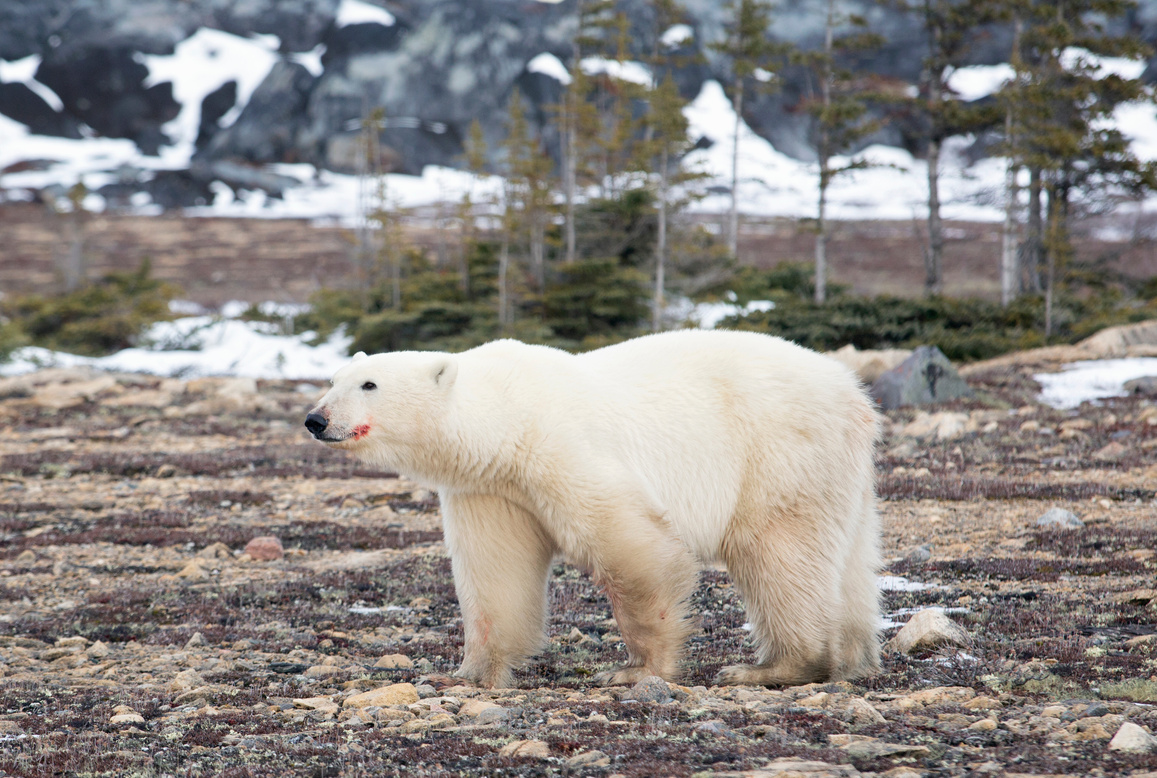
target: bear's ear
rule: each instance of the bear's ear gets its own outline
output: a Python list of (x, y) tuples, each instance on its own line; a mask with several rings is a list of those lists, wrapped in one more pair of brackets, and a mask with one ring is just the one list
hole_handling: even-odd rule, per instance
[(434, 365), (432, 370), (434, 382), (445, 390), (448, 390), (453, 384), (456, 378), (457, 372), (457, 361), (451, 357), (447, 358), (440, 360)]
[(356, 362), (367, 357), (367, 354), (363, 351), (358, 351), (352, 358), (352, 362)]

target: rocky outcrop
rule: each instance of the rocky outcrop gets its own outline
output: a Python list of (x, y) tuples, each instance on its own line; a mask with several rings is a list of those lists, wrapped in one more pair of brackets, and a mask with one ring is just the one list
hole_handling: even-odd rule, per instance
[[(220, 131), (216, 123), (236, 102), (236, 87), (227, 84), (204, 99), (198, 141), (200, 159), (253, 163), (305, 161), (337, 171), (351, 172), (357, 168), (357, 133), (370, 108), (383, 107), (386, 118), (380, 134), (385, 168), (414, 174), (427, 164), (461, 165), (462, 143), (471, 121), (480, 120), (496, 160), (510, 94), (517, 88), (529, 99), (531, 121), (543, 128), (562, 86), (552, 77), (528, 71), (527, 64), (544, 51), (568, 60), (575, 28), (575, 0), (556, 3), (525, 0), (396, 0), (387, 4), (394, 23), (337, 23), (342, 0), (59, 0), (32, 3), (25, 0), (0, 0), (0, 60), (40, 57), (36, 79), (56, 91), (64, 105), (58, 110), (21, 83), (0, 84), (0, 112), (42, 134), (76, 137), (84, 124), (101, 136), (129, 138), (151, 155), (170, 142), (163, 127), (180, 109), (168, 82), (150, 83), (143, 55), (166, 55), (198, 29), (211, 28), (242, 36), (276, 35), (282, 57), (232, 126)], [(881, 48), (857, 56), (856, 67), (908, 84), (919, 78), (924, 48), (916, 19), (890, 6), (866, 0), (846, 0), (841, 12), (862, 15), (885, 40)], [(751, 95), (744, 113), (748, 123), (783, 152), (801, 159), (814, 158), (807, 114), (799, 105), (808, 89), (801, 72), (783, 72), (779, 91)], [(683, 94), (692, 97), (707, 79), (724, 77), (727, 65), (709, 45), (723, 36), (726, 7), (713, 0), (686, 0), (685, 5), (694, 35), (677, 53), (687, 57), (674, 76)], [(771, 34), (805, 48), (819, 46), (827, 6), (823, 0), (799, 0), (776, 9)], [(645, 0), (622, 0), (615, 5), (630, 21), (629, 43), (636, 58), (652, 50), (656, 33), (651, 5)], [(977, 63), (1001, 62), (1009, 48), (1007, 31), (995, 29), (979, 37), (973, 55)], [(892, 123), (863, 143), (915, 144), (904, 128)], [(311, 72), (292, 60), (305, 51), (320, 57), (321, 72)], [(158, 203), (186, 196), (203, 200), (201, 191), (167, 190)], [(548, 152), (557, 156), (559, 144), (548, 129), (542, 140)], [(1157, 36), (1157, 27), (1140, 11), (1134, 21)], [(148, 189), (146, 176), (132, 185)], [(382, 0), (365, 0), (384, 8)]]

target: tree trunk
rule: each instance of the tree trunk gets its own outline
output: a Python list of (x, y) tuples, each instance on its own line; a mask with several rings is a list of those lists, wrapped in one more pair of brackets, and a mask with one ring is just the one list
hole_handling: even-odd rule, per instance
[(74, 202), (73, 211), (68, 217), (68, 226), (69, 240), (67, 249), (63, 258), (61, 269), (61, 278), (65, 292), (70, 293), (76, 291), (83, 285), (86, 274), (84, 264), (84, 246), (85, 238), (84, 215), (78, 202)]
[(389, 249), (389, 258), (392, 287), (392, 307), (396, 310), (401, 310), (401, 255), (395, 246)]
[[(1020, 258), (1018, 254), (1017, 233), (1019, 225), (1018, 212), (1019, 189), (1017, 181), (1019, 171), (1015, 159), (1016, 151), (1015, 147), (1013, 106), (1010, 102), (1006, 108), (1005, 121), (1005, 142), (1010, 152), (1006, 172), (1005, 192), (1006, 200), (1005, 216), (1002, 232), (1001, 273), (1001, 295), (1002, 305), (1007, 308), (1024, 288)], [(1020, 42), (1022, 26), (1019, 16), (1013, 19), (1013, 40), (1010, 56), (1010, 62), (1017, 73), (1020, 69)]]
[(652, 331), (660, 331), (664, 302), (665, 268), (667, 241), (667, 222), (668, 152), (665, 148), (660, 155), (660, 181), (658, 203), (658, 223), (655, 253), (656, 257), (656, 268), (652, 323)]
[(827, 161), (825, 158), (821, 163), (821, 179), (819, 191), (817, 214), (817, 224), (815, 244), (815, 290), (814, 299), (817, 304), (824, 304), (826, 300), (826, 285), (827, 259), (826, 255), (827, 227), (825, 215), (826, 205), (827, 174), (826, 170)]
[(1043, 235), (1042, 230), (1042, 193), (1041, 172), (1039, 168), (1030, 168), (1030, 176), (1027, 227), (1027, 232), (1023, 257), (1024, 270), (1028, 275), (1028, 285), (1033, 292), (1038, 293), (1043, 291), (1041, 268)]
[(736, 115), (733, 136), (731, 191), (731, 201), (730, 205), (727, 235), (727, 248), (731, 257), (737, 258), (738, 228), (738, 160), (739, 138), (742, 119), (743, 97), (743, 88), (742, 79), (737, 79), (733, 101), (733, 107)]
[(824, 111), (820, 118), (817, 142), (817, 151), (819, 170), (816, 237), (814, 258), (815, 264), (814, 299), (817, 304), (824, 304), (826, 300), (826, 286), (827, 264), (826, 248), (827, 238), (826, 207), (826, 192), (831, 179), (831, 172), (829, 168), (831, 153), (827, 126), (824, 119), (831, 104), (832, 78), (832, 59), (834, 47), (834, 0), (829, 0), (827, 6), (824, 47), (825, 58), (821, 73), (821, 104)]
[(499, 257), (498, 278), (498, 319), (500, 327), (504, 329), (508, 323), (508, 300), (507, 281), (509, 261), (509, 231), (504, 228)]
[(545, 234), (544, 215), (537, 206), (531, 217), (531, 245), (530, 245), (534, 276), (536, 285), (536, 291), (542, 293), (545, 289), (545, 265), (544, 261), (545, 245)]
[(1051, 337), (1053, 333), (1053, 310), (1055, 275), (1058, 246), (1058, 220), (1057, 201), (1055, 188), (1050, 187), (1048, 202), (1048, 220), (1047, 229), (1048, 239), (1045, 246), (1045, 250), (1047, 262), (1045, 288), (1045, 338)]
[(1018, 222), (1016, 213), (1018, 196), (1017, 177), (1017, 169), (1011, 158), (1007, 165), (1005, 186), (1006, 196), (1005, 216), (1002, 231), (1001, 270), (1001, 300), (1004, 307), (1010, 305), (1020, 292), (1018, 255), (1017, 248), (1017, 230)]
[(943, 231), (940, 213), (940, 204), (938, 180), (940, 153), (940, 141), (933, 137), (929, 142), (927, 157), (928, 164), (929, 210), (928, 222), (929, 232), (929, 242), (925, 255), (925, 293), (938, 296), (942, 291), (942, 269)]

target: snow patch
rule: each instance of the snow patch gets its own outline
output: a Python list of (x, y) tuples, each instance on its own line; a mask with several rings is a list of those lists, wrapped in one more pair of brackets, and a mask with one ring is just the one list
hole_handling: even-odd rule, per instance
[(876, 578), (877, 588), (883, 591), (905, 592), (922, 591), (933, 587), (926, 583), (916, 581), (912, 581), (904, 577), (888, 575), (881, 575)]
[(335, 26), (340, 27), (366, 23), (374, 23), (386, 26), (393, 26), (396, 22), (396, 17), (385, 9), (361, 0), (342, 0), (339, 6), (335, 20)]
[(675, 47), (690, 41), (694, 38), (694, 34), (693, 30), (689, 25), (683, 24), (676, 24), (669, 28), (660, 36), (660, 40), (663, 45), (669, 47)]
[(961, 101), (974, 101), (995, 93), (1014, 77), (1015, 71), (1008, 63), (992, 65), (982, 65), (957, 68), (949, 76), (947, 82), (949, 87)]
[[(226, 317), (201, 315), (154, 324), (142, 336), (144, 346), (127, 349), (105, 357), (92, 358), (28, 346), (13, 352), (10, 361), (0, 365), (0, 375), (17, 375), (48, 367), (88, 366), (96, 369), (187, 378), (203, 376), (235, 376), (262, 379), (327, 379), (350, 360), (347, 351), (352, 339), (340, 331), (316, 346), (309, 344), (310, 334), (288, 336), (279, 334), (279, 325), (262, 322), (248, 322)], [(269, 311), (300, 310), (300, 307), (285, 308), (276, 303)], [(229, 313), (238, 311), (235, 305)]]
[(652, 74), (646, 66), (638, 62), (632, 61), (621, 61), (599, 57), (585, 57), (580, 63), (583, 71), (589, 75), (606, 74), (612, 78), (643, 85), (650, 85), (652, 81)]
[[(163, 129), (173, 140), (173, 145), (161, 149), (161, 166), (173, 168), (187, 167), (192, 156), (200, 125), (202, 101), (205, 97), (231, 80), (237, 83), (237, 103), (218, 123), (223, 127), (230, 126), (278, 60), (279, 39), (271, 34), (246, 38), (207, 28), (202, 28), (177, 45), (172, 55), (136, 55), (149, 69), (146, 87), (167, 81), (173, 83), (173, 96), (181, 106), (178, 116), (164, 125)], [(136, 164), (142, 164), (143, 160), (135, 160)]]
[(1039, 397), (1041, 402), (1057, 409), (1075, 408), (1085, 401), (1094, 402), (1102, 399), (1126, 395), (1124, 385), (1127, 381), (1148, 376), (1157, 376), (1157, 358), (1147, 357), (1081, 361), (1066, 364), (1060, 373), (1037, 373), (1032, 377), (1042, 385), (1042, 391)]
[(572, 81), (572, 77), (564, 64), (555, 55), (548, 52), (543, 52), (530, 60), (527, 65), (527, 71), (534, 73), (540, 73), (552, 77), (564, 85), (569, 85)]

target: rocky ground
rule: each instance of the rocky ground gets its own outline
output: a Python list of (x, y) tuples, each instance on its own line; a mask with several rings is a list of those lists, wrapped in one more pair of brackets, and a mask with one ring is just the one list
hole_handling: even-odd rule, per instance
[[(594, 688), (590, 676), (625, 657), (608, 605), (586, 576), (563, 564), (554, 571), (549, 647), (518, 675), (518, 689), (488, 691), (461, 685), (449, 677), (460, 658), (462, 630), (439, 527), (437, 500), (420, 485), (363, 467), (308, 440), (300, 421), (321, 385), (221, 380), (180, 381), (56, 370), (0, 384), (0, 775), (349, 776), (357, 775), (892, 776), (1038, 775), (1157, 776), (1157, 612), (1154, 490), (1157, 406), (1135, 397), (1064, 413), (1036, 405), (1030, 366), (1007, 361), (968, 371), (979, 397), (927, 415), (893, 411), (879, 459), (887, 578), (882, 579), (888, 639), (921, 608), (944, 608), (947, 644), (904, 650), (890, 642), (880, 674), (860, 681), (781, 689), (712, 687), (710, 680), (721, 665), (750, 659), (741, 607), (724, 571), (704, 571), (694, 604), (702, 625), (691, 641), (682, 685), (645, 681), (635, 688)], [(1075, 513), (1058, 524), (1037, 526), (1053, 507)]]

